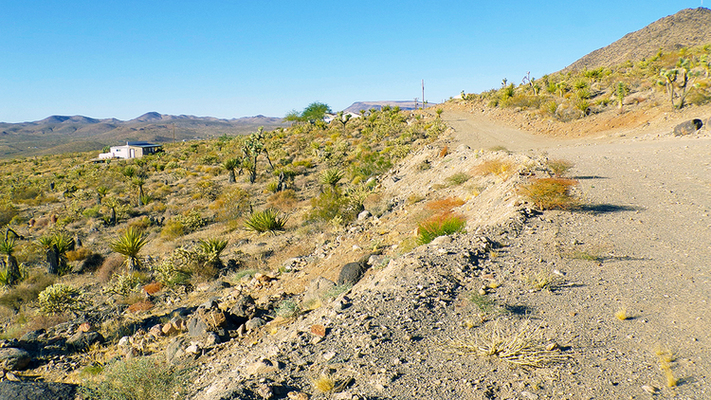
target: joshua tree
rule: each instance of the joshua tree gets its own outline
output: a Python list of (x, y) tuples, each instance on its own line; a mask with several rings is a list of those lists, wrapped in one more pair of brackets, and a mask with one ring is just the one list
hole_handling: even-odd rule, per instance
[(227, 170), (229, 173), (229, 182), (232, 183), (236, 183), (235, 169), (241, 165), (240, 161), (236, 158), (231, 158), (227, 160), (222, 164), (223, 169)]
[(138, 188), (138, 199), (137, 203), (139, 207), (143, 205), (143, 200), (144, 196), (143, 187), (144, 186), (146, 182), (146, 180), (140, 177), (136, 177), (131, 180), (132, 184)]
[(124, 255), (126, 258), (126, 262), (130, 270), (134, 270), (140, 267), (141, 263), (138, 254), (142, 248), (147, 242), (146, 236), (143, 235), (139, 230), (132, 227), (129, 227), (123, 234), (109, 244), (110, 249), (115, 252)]
[(46, 258), (48, 265), (48, 273), (51, 274), (62, 275), (67, 272), (68, 267), (66, 253), (75, 248), (75, 240), (65, 233), (64, 232), (40, 237), (38, 243), (46, 252)]
[(623, 108), (623, 101), (625, 97), (629, 94), (630, 90), (628, 86), (623, 82), (618, 82), (615, 88), (615, 97), (617, 98), (618, 102), (618, 107), (621, 112)]
[(339, 111), (337, 120), (343, 125), (343, 129), (344, 135), (346, 132), (346, 126), (348, 122), (351, 118), (351, 114), (344, 114), (344, 112), (343, 111)]
[(6, 238), (0, 241), (0, 253), (5, 255), (4, 263), (6, 268), (5, 271), (4, 280), (7, 285), (13, 285), (19, 282), (21, 278), (20, 270), (16, 259), (13, 254), (15, 246), (15, 238), (6, 239)]
[(264, 133), (264, 127), (259, 127), (258, 132), (252, 133), (243, 146), (242, 150), (246, 159), (245, 161), (250, 173), (250, 183), (254, 183), (256, 181), (257, 173), (257, 163), (259, 155), (264, 153), (272, 170), (274, 170), (274, 168), (265, 146)]

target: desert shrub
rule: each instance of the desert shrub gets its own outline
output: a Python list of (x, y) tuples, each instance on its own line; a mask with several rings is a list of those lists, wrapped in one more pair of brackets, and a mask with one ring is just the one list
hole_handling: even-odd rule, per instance
[(8, 224), (18, 213), (17, 209), (11, 204), (0, 204), (0, 227)]
[(278, 209), (282, 211), (291, 210), (298, 199), (293, 189), (287, 189), (280, 192), (276, 193), (272, 195), (267, 198), (267, 202), (270, 207)]
[(578, 204), (577, 200), (572, 196), (571, 191), (572, 187), (576, 185), (577, 181), (571, 179), (557, 178), (540, 178), (532, 181), (522, 186), (520, 192), (531, 201), (534, 205), (542, 210), (560, 209), (565, 210), (575, 208)]
[(273, 209), (265, 209), (267, 210), (253, 212), (245, 221), (245, 225), (247, 229), (260, 233), (268, 232), (272, 233), (276, 233), (276, 231), (283, 231), (288, 220), (288, 217), (282, 215), (277, 211)]
[(124, 262), (123, 257), (117, 254), (113, 254), (104, 260), (98, 271), (97, 275), (100, 281), (104, 282), (108, 282), (115, 273), (123, 266)]
[(104, 293), (117, 295), (125, 297), (129, 295), (132, 292), (138, 291), (138, 290), (143, 282), (142, 276), (138, 274), (130, 272), (114, 276), (108, 284), (104, 286), (102, 290)]
[(217, 198), (209, 207), (209, 208), (216, 213), (218, 220), (222, 221), (226, 221), (238, 218), (249, 209), (250, 201), (250, 194), (246, 191), (238, 187), (230, 187), (222, 192)]
[(553, 160), (548, 160), (547, 164), (546, 164), (548, 168), (555, 176), (559, 177), (565, 175), (566, 172), (571, 169), (575, 165), (571, 162), (566, 160), (558, 159), (551, 159)]
[[(317, 197), (313, 198), (311, 202), (312, 209), (307, 216), (309, 220), (328, 222), (339, 216), (343, 219), (343, 211), (347, 206), (348, 202), (346, 198), (340, 194), (340, 192), (336, 190), (326, 190)], [(348, 220), (352, 220), (354, 216), (349, 216)]]
[(443, 199), (433, 200), (425, 204), (425, 209), (441, 214), (449, 212), (454, 208), (461, 206), (466, 203), (462, 199), (455, 197), (449, 197)]
[(152, 264), (151, 268), (155, 275), (157, 280), (162, 284), (169, 287), (172, 287), (180, 285), (184, 285), (188, 283), (191, 276), (190, 272), (176, 266), (173, 260), (169, 259), (153, 265)]
[(208, 219), (203, 217), (199, 211), (196, 210), (192, 210), (187, 213), (183, 215), (176, 217), (176, 220), (181, 223), (184, 228), (186, 232), (184, 233), (189, 233), (197, 230), (203, 227), (208, 224)]
[(294, 300), (288, 299), (283, 301), (276, 307), (275, 312), (276, 316), (284, 318), (290, 318), (298, 316), (301, 312), (299, 305)]
[(265, 187), (265, 191), (269, 193), (277, 193), (279, 190), (279, 182), (276, 180), (271, 180), (273, 181), (268, 182), (266, 186)]
[(88, 307), (89, 301), (84, 292), (81, 290), (65, 284), (59, 283), (49, 286), (38, 295), (40, 311), (46, 314), (57, 314), (69, 311), (73, 312), (82, 311)]
[(505, 180), (512, 176), (515, 171), (516, 167), (513, 163), (507, 160), (495, 159), (485, 161), (473, 168), (473, 173), (483, 175), (488, 175), (492, 174), (497, 176)]
[(417, 243), (421, 245), (429, 243), (437, 237), (451, 234), (463, 231), (467, 221), (461, 216), (449, 213), (446, 214), (433, 217), (419, 224), (417, 232), (418, 234)]
[(66, 255), (68, 261), (81, 261), (85, 259), (91, 255), (92, 251), (89, 249), (85, 247), (80, 247), (79, 249), (73, 250), (67, 252)]
[(26, 278), (20, 283), (14, 287), (4, 292), (0, 298), (0, 305), (16, 312), (20, 310), (22, 305), (30, 303), (36, 300), (41, 292), (54, 283), (55, 276), (47, 274), (43, 272), (28, 272)]
[(469, 174), (463, 172), (459, 172), (452, 175), (446, 178), (445, 181), (447, 182), (448, 186), (457, 186), (462, 184), (468, 181), (471, 177)]
[(85, 209), (82, 213), (83, 216), (87, 218), (99, 218), (101, 215), (100, 210), (101, 206), (97, 205), (96, 206), (88, 208)]
[(178, 237), (183, 236), (186, 232), (186, 230), (182, 223), (176, 220), (168, 220), (161, 231), (161, 237), (165, 239), (174, 239)]
[(185, 398), (188, 385), (189, 371), (171, 364), (160, 362), (155, 359), (147, 357), (140, 357), (122, 361), (117, 361), (106, 366), (102, 381), (88, 384), (82, 389), (84, 398), (88, 400), (169, 400)]

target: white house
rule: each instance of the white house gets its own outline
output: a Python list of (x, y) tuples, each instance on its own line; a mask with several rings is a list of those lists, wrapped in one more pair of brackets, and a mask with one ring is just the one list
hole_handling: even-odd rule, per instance
[(110, 151), (107, 153), (103, 153), (99, 154), (99, 159), (106, 159), (117, 158), (124, 159), (139, 158), (145, 155), (153, 154), (162, 151), (162, 145), (154, 144), (146, 142), (126, 142), (126, 145), (122, 146), (114, 146), (110, 147)]

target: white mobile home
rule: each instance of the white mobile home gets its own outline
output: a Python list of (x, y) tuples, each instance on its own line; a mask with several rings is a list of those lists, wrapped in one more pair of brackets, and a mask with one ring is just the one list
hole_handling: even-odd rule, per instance
[(126, 142), (126, 145), (120, 146), (114, 146), (110, 147), (110, 151), (107, 153), (103, 153), (99, 154), (99, 159), (107, 159), (116, 158), (125, 159), (140, 158), (145, 155), (154, 154), (161, 151), (162, 147), (161, 145), (144, 142)]

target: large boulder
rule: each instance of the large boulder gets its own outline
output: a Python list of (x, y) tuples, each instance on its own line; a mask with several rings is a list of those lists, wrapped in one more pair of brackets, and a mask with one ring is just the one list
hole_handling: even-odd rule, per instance
[(700, 119), (695, 119), (688, 121), (684, 122), (678, 125), (674, 129), (674, 136), (682, 136), (696, 133), (700, 129), (703, 127), (703, 121)]
[(348, 263), (343, 266), (339, 274), (339, 277), (337, 283), (339, 285), (353, 285), (357, 283), (361, 278), (367, 269), (368, 268), (367, 264), (365, 260), (360, 260), (362, 261)]
[(302, 303), (306, 304), (322, 299), (327, 292), (337, 285), (332, 281), (323, 277), (318, 277), (313, 279), (303, 295)]
[[(22, 370), (28, 367), (28, 366), (31, 361), (31, 357), (30, 353), (25, 350), (17, 348), (9, 348), (0, 348), (0, 368), (7, 370)], [(4, 398), (0, 396), (0, 398)]]
[(0, 383), (0, 399), (7, 400), (75, 400), (77, 397), (78, 389), (77, 385), (61, 383), (41, 382), (22, 382), (4, 381)]
[(83, 350), (87, 349), (91, 346), (96, 343), (103, 343), (105, 339), (100, 333), (96, 332), (85, 332), (79, 331), (66, 340), (66, 345), (70, 348), (76, 350)]

